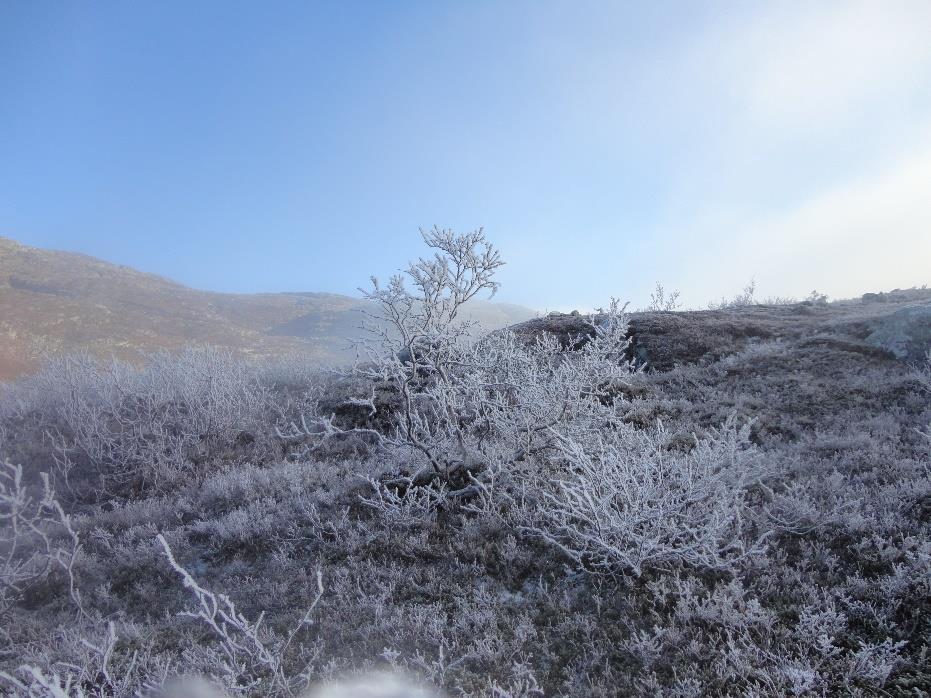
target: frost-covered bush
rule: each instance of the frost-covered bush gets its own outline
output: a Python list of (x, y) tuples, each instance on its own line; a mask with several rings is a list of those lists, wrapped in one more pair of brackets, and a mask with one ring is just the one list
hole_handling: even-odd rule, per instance
[[(0, 620), (6, 625), (11, 608), (22, 601), (30, 589), (46, 581), (50, 575), (58, 571), (67, 576), (69, 592), (74, 600), (78, 601), (72, 570), (80, 550), (80, 541), (71, 526), (70, 519), (57, 500), (47, 475), (42, 475), (42, 487), (36, 492), (31, 492), (24, 482), (22, 466), (16, 466), (0, 461)], [(0, 633), (6, 634), (1, 625)]]
[(589, 445), (562, 438), (558, 444), (559, 458), (565, 460), (564, 475), (550, 483), (539, 483), (537, 495), (541, 502), (522, 529), (557, 546), (582, 567), (600, 573), (628, 572), (639, 576), (645, 568), (673, 571), (684, 566), (707, 570), (730, 571), (749, 554), (762, 552), (763, 535), (758, 541), (748, 538), (744, 523), (746, 515), (745, 489), (760, 479), (759, 456), (749, 443), (749, 426), (739, 429), (729, 422), (720, 433), (700, 440), (687, 453), (666, 450), (667, 434), (662, 431), (651, 433), (628, 428), (595, 437)]
[[(164, 537), (160, 535), (156, 538), (162, 547), (170, 566), (181, 576), (185, 588), (193, 594), (197, 602), (196, 611), (183, 611), (182, 615), (198, 620), (211, 629), (218, 640), (218, 647), (204, 645), (191, 648), (190, 668), (216, 672), (217, 668), (222, 669), (213, 678), (226, 684), (226, 689), (241, 692), (260, 690), (264, 693), (291, 695), (307, 685), (311, 679), (308, 673), (315, 658), (313, 649), (295, 641), (313, 621), (313, 612), (323, 594), (322, 575), (317, 569), (317, 592), (295, 626), (282, 636), (262, 626), (262, 614), (255, 622), (245, 617), (227, 595), (214, 593), (200, 585), (187, 570), (178, 563)], [(286, 664), (292, 652), (297, 655), (296, 660), (305, 666), (304, 670), (288, 672)]]
[(756, 290), (756, 283), (753, 278), (741, 292), (729, 299), (722, 297), (719, 302), (710, 302), (708, 306), (709, 310), (726, 310), (751, 306), (756, 304), (755, 294)]
[(680, 293), (677, 289), (668, 293), (661, 283), (657, 281), (654, 291), (651, 293), (650, 302), (645, 310), (651, 312), (670, 312), (678, 310), (682, 307), (682, 303), (679, 299)]
[(139, 490), (162, 490), (220, 456), (227, 457), (236, 450), (252, 453), (257, 439), (267, 428), (269, 402), (267, 389), (257, 381), (254, 368), (224, 351), (188, 349), (178, 354), (159, 353), (148, 357), (142, 369), (115, 361), (105, 363), (88, 356), (72, 356), (49, 361), (39, 373), (6, 390), (2, 408), (6, 420), (38, 427), (32, 438), (40, 442), (48, 459), (54, 461), (59, 480), (83, 498), (95, 496), (88, 488), (122, 496), (138, 494)]

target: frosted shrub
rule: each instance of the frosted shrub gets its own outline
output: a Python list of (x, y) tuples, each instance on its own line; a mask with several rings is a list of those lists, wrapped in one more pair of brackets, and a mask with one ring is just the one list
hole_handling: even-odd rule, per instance
[[(437, 505), (448, 499), (462, 500), (486, 494), (489, 482), (546, 455), (560, 431), (591, 430), (596, 420), (609, 418), (610, 404), (619, 395), (632, 370), (625, 356), (628, 344), (626, 315), (615, 301), (607, 311), (590, 319), (590, 336), (578, 339), (571, 351), (549, 336), (528, 344), (506, 331), (476, 339), (469, 323), (459, 320), (462, 306), (483, 291), (494, 293), (498, 286), (492, 275), (502, 264), (499, 255), (479, 231), (463, 235), (436, 229), (422, 236), (435, 257), (417, 260), (383, 287), (375, 278), (367, 296), (379, 309), (379, 322), (370, 327), (374, 338), (363, 346), (370, 358), (345, 377), (386, 390), (396, 396), (392, 426), (381, 433), (365, 426), (337, 426), (331, 414), (304, 418), (279, 435), (308, 442), (311, 454), (328, 441), (353, 435), (404, 454), (412, 469), (382, 484), (395, 491), (378, 495), (379, 508), (417, 487), (428, 486), (445, 490)], [(358, 394), (349, 402), (373, 417), (379, 408), (373, 386), (368, 395)]]
[[(164, 353), (149, 356), (143, 369), (115, 361), (104, 363), (84, 355), (50, 361), (40, 373), (13, 389), (17, 400), (7, 397), (7, 412), (15, 408), (21, 415), (38, 414), (45, 425), (44, 434), (64, 482), (84, 489), (93, 487), (124, 495), (145, 488), (160, 490), (216, 455), (220, 449), (234, 448), (240, 435), (263, 420), (269, 397), (247, 364), (222, 351), (190, 349), (175, 355)], [(71, 483), (75, 474), (80, 482)]]
[(410, 398), (398, 419), (401, 423), (389, 443), (424, 455), (425, 465), (405, 479), (392, 481), (389, 485), (422, 486), (441, 480), (449, 489), (448, 497), (460, 499), (489, 494), (488, 488), (493, 481), (507, 480), (518, 471), (536, 467), (554, 451), (561, 435), (581, 435), (591, 433), (600, 420), (611, 420), (613, 405), (633, 371), (626, 357), (626, 318), (616, 302), (605, 313), (591, 320), (591, 335), (579, 350), (567, 350), (553, 337), (544, 336), (527, 345), (510, 332), (500, 332), (458, 349), (453, 366), (410, 387)]
[(60, 633), (71, 643), (72, 662), (57, 662), (46, 656), (40, 667), (34, 664), (21, 664), (15, 673), (0, 671), (0, 685), (13, 689), (9, 695), (33, 698), (104, 698), (140, 695), (143, 683), (152, 695), (153, 689), (164, 681), (166, 667), (153, 663), (142, 653), (133, 653), (129, 656), (116, 656), (119, 639), (116, 623), (110, 621), (80, 628), (83, 634), (75, 638), (70, 630), (61, 629)]
[(42, 473), (42, 483), (38, 499), (24, 483), (22, 467), (0, 462), (0, 620), (4, 622), (10, 609), (22, 599), (27, 590), (44, 581), (57, 569), (66, 575), (71, 596), (80, 605), (74, 583), (73, 569), (81, 548), (79, 538), (72, 527), (70, 519), (56, 499), (47, 475)]
[(753, 278), (741, 292), (730, 299), (724, 297), (718, 302), (710, 302), (708, 305), (709, 310), (725, 310), (752, 306), (756, 304), (755, 294), (756, 292), (756, 283)]
[(748, 442), (749, 426), (739, 429), (729, 423), (720, 434), (701, 440), (687, 454), (665, 451), (665, 433), (641, 433), (629, 429), (594, 438), (588, 447), (570, 439), (559, 440), (560, 456), (565, 459), (566, 474), (540, 487), (540, 504), (531, 522), (522, 529), (553, 544), (583, 568), (599, 573), (630, 573), (639, 576), (645, 568), (672, 570), (683, 565), (714, 570), (734, 570), (734, 563), (749, 554), (762, 552), (762, 540), (746, 541), (743, 529), (745, 485), (757, 482), (759, 472), (758, 460)]
[[(262, 626), (264, 616), (260, 615), (256, 621), (250, 621), (239, 611), (229, 597), (223, 594), (216, 594), (200, 585), (185, 568), (178, 563), (164, 537), (160, 535), (156, 538), (162, 547), (171, 566), (181, 577), (185, 588), (189, 589), (197, 601), (196, 611), (182, 611), (182, 615), (199, 620), (213, 631), (219, 650), (205, 644), (192, 649), (192, 661), (213, 674), (213, 678), (239, 693), (249, 694), (258, 689), (277, 695), (294, 695), (297, 690), (306, 687), (313, 658), (313, 650), (293, 641), (313, 622), (312, 615), (323, 594), (322, 575), (317, 571), (317, 594), (296, 626), (284, 636)], [(289, 674), (286, 662), (295, 659), (290, 656), (292, 652), (297, 655), (297, 661), (305, 665), (302, 671)]]
[(673, 290), (667, 294), (666, 290), (660, 282), (656, 282), (655, 288), (651, 295), (649, 304), (645, 310), (651, 312), (672, 312), (678, 310), (683, 306), (679, 298), (681, 293), (677, 290)]
[(388, 325), (374, 324), (368, 328), (377, 340), (364, 345), (374, 366), (361, 369), (367, 377), (389, 383), (399, 394), (402, 407), (394, 442), (410, 446), (428, 460), (435, 474), (449, 476), (453, 465), (445, 460), (446, 443), (436, 437), (448, 428), (449, 411), (436, 397), (453, 378), (453, 374), (469, 369), (462, 362), (473, 325), (458, 318), (463, 305), (484, 291), (494, 294), (500, 284), (492, 280), (494, 273), (503, 263), (497, 250), (487, 243), (481, 230), (463, 235), (435, 228), (422, 236), (427, 246), (436, 251), (433, 259), (421, 259), (409, 266), (404, 275), (394, 275), (385, 287), (373, 276), (371, 289), (362, 292), (379, 307), (380, 318)]
[[(373, 322), (365, 326), (372, 338), (362, 346), (369, 359), (346, 376), (386, 386), (397, 396), (397, 413), (388, 434), (357, 427), (348, 429), (334, 425), (333, 416), (322, 415), (291, 424), (288, 432), (278, 432), (287, 439), (311, 438), (311, 448), (318, 448), (321, 443), (354, 434), (380, 445), (406, 450), (426, 466), (406, 483), (423, 485), (435, 479), (460, 484), (469, 480), (474, 455), (465, 443), (465, 421), (474, 420), (482, 406), (474, 401), (482, 396), (461, 390), (467, 373), (480, 370), (487, 362), (473, 344), (474, 325), (459, 318), (463, 305), (484, 291), (493, 294), (499, 285), (493, 279), (494, 271), (502, 265), (498, 251), (488, 244), (481, 230), (462, 235), (436, 228), (421, 234), (427, 246), (436, 251), (432, 259), (421, 259), (411, 264), (404, 274), (394, 275), (385, 286), (373, 276), (371, 289), (362, 291), (378, 310)], [(352, 398), (351, 405), (376, 413), (375, 391)]]

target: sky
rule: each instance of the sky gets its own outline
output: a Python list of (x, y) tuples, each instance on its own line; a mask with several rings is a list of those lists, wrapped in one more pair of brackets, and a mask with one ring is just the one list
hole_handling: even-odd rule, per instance
[(505, 260), (498, 299), (544, 310), (592, 309), (615, 296), (642, 307), (656, 282), (679, 290), (689, 308), (738, 292), (753, 278), (759, 296), (802, 297), (815, 289), (834, 298), (931, 283), (931, 1), (747, 2), (270, 2), (47, 3), (12, 0), (0, 4), (0, 235), (36, 246), (76, 251), (162, 275), (196, 288), (231, 292), (324, 291), (353, 294), (373, 274), (386, 277), (425, 251), (417, 229), (435, 224), (464, 232), (482, 226)]

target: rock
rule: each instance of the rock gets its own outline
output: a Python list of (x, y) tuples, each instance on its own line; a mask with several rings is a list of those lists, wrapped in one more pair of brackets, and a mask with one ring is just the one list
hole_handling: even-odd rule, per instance
[(898, 359), (908, 361), (922, 361), (931, 349), (931, 303), (904, 307), (890, 314), (874, 318), (869, 323), (871, 332), (866, 338), (866, 344), (889, 351)]

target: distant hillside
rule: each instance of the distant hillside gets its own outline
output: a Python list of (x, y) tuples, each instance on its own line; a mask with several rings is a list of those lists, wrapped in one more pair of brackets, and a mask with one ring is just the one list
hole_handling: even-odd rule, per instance
[[(80, 254), (32, 248), (0, 236), (0, 381), (34, 370), (42, 355), (85, 350), (98, 355), (133, 359), (150, 350), (179, 348), (189, 344), (210, 344), (254, 356), (299, 351), (326, 365), (350, 357), (350, 340), (357, 337), (365, 301), (330, 293), (223, 294), (194, 290), (161, 277)], [(485, 328), (495, 329), (534, 317), (534, 311), (519, 306), (481, 301), (471, 304), (471, 316)]]

